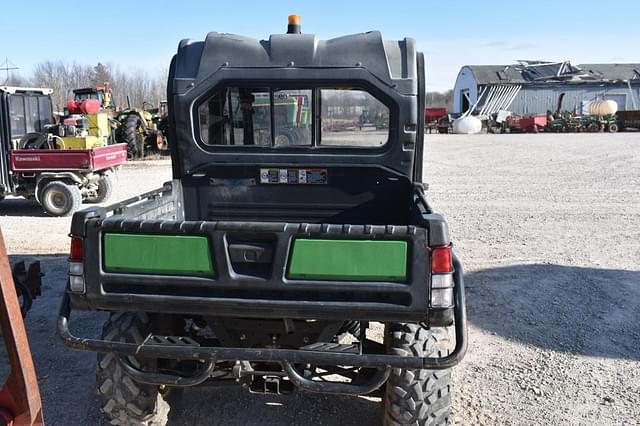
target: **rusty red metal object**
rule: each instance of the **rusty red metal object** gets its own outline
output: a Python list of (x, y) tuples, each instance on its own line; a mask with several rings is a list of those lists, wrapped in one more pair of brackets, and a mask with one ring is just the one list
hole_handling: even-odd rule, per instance
[(30, 309), (34, 300), (39, 296), (41, 296), (41, 278), (43, 275), (40, 271), (40, 263), (38, 262), (31, 263), (27, 268), (24, 261), (21, 261), (13, 265), (12, 270), (12, 275), (16, 289), (17, 296), (21, 301), (21, 311), (24, 318)]
[(1, 229), (0, 230), (0, 324), (11, 371), (0, 392), (0, 424), (4, 423), (17, 426), (43, 425), (42, 404), (37, 379), (14, 283)]

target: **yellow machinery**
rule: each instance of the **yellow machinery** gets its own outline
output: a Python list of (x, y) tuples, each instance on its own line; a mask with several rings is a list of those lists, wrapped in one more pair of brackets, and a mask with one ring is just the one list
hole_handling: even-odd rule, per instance
[(61, 149), (89, 149), (99, 147), (106, 146), (111, 135), (111, 129), (108, 114), (103, 112), (93, 114), (88, 114), (84, 116), (86, 123), (86, 127), (79, 132), (74, 136), (66, 136), (59, 139), (57, 143)]

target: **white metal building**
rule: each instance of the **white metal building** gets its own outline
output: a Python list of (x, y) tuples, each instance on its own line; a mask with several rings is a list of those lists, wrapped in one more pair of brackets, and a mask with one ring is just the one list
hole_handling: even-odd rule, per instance
[(619, 110), (640, 110), (640, 64), (587, 64), (572, 66), (569, 61), (561, 62), (521, 61), (513, 65), (470, 65), (462, 67), (457, 78), (454, 90), (453, 113), (463, 113), (472, 108), (473, 115), (489, 115), (500, 110), (507, 110), (519, 115), (529, 115), (544, 114), (548, 111), (556, 111), (561, 94), (563, 94), (561, 110), (580, 113), (588, 102), (596, 100), (612, 100), (617, 101)]

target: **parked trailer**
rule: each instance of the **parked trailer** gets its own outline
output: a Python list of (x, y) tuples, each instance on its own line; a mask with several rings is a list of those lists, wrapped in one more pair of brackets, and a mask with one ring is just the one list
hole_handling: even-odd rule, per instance
[(625, 111), (618, 111), (617, 113), (619, 129), (622, 130), (640, 130), (640, 110), (627, 110)]
[(518, 132), (525, 133), (529, 132), (536, 133), (543, 131), (547, 128), (547, 116), (532, 116), (520, 117), (516, 116), (514, 117), (508, 117), (505, 122), (508, 130), (511, 132)]
[[(429, 133), (439, 130), (439, 123), (443, 118), (447, 117), (448, 112), (447, 108), (425, 108), (425, 128)], [(440, 133), (448, 133), (444, 131)]]

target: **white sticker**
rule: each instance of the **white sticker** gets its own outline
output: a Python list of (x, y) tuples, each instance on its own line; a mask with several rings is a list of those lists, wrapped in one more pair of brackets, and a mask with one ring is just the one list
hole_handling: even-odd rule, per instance
[(269, 169), (260, 169), (260, 182), (263, 183), (269, 183)]
[(282, 183), (288, 183), (288, 170), (286, 169), (280, 169), (279, 174), (279, 182)]
[(307, 182), (307, 177), (306, 170), (304, 169), (300, 169), (299, 172), (299, 178), (298, 182), (301, 184), (306, 184)]

